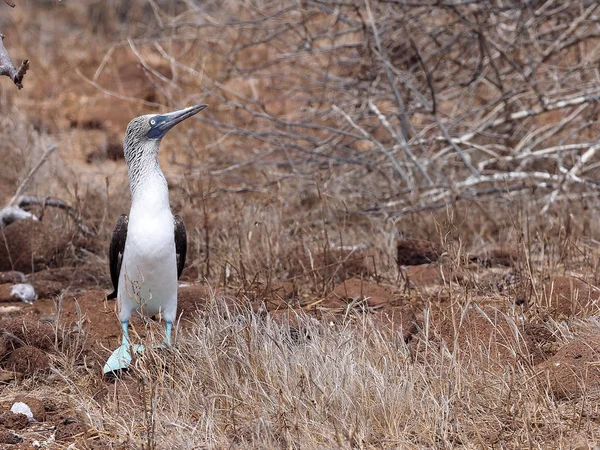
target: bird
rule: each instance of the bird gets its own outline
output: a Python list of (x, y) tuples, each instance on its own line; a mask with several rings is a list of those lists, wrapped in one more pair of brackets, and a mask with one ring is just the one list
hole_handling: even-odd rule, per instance
[(109, 248), (110, 275), (114, 290), (107, 298), (117, 300), (119, 318), (122, 328), (122, 343), (110, 356), (103, 368), (103, 374), (116, 373), (127, 368), (131, 362), (131, 349), (135, 354), (145, 349), (140, 345), (131, 345), (128, 330), (130, 318), (134, 314), (153, 316), (160, 313), (166, 324), (166, 338), (162, 345), (171, 345), (173, 324), (176, 318), (178, 281), (184, 267), (187, 248), (187, 235), (184, 222), (181, 217), (173, 215), (170, 208), (168, 185), (158, 161), (161, 140), (169, 130), (179, 123), (205, 109), (208, 105), (201, 104), (165, 114), (148, 114), (134, 118), (127, 126), (124, 142), (124, 153), (128, 171), (131, 199), (130, 215), (122, 214), (115, 225)]

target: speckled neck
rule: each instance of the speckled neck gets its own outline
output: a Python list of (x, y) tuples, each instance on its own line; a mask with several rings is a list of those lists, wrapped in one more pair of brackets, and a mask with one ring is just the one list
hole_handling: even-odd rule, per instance
[(150, 209), (159, 208), (169, 204), (168, 184), (160, 167), (158, 157), (160, 142), (159, 140), (143, 140), (141, 141), (125, 142), (125, 158), (127, 163), (132, 201), (132, 206), (137, 203), (142, 202)]

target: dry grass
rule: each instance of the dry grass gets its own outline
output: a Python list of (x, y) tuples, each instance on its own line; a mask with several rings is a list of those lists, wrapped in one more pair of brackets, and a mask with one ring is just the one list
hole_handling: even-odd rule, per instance
[[(220, 306), (219, 299), (214, 299), (192, 330), (179, 334), (176, 347), (167, 351), (153, 351), (136, 361), (129, 376), (99, 388), (89, 382), (98, 376), (80, 367), (74, 371), (70, 361), (58, 357), (56, 363), (64, 380), (62, 393), (102, 436), (111, 436), (114, 444), (125, 441), (128, 448), (304, 448), (570, 448), (579, 433), (593, 440), (597, 437), (595, 417), (598, 412), (596, 393), (583, 398), (557, 402), (548, 394), (546, 385), (535, 377), (535, 368), (520, 358), (499, 365), (489, 338), (469, 340), (453, 351), (438, 340), (422, 338), (407, 345), (398, 335), (385, 334), (366, 319), (361, 323), (327, 324), (300, 314), (297, 328), (281, 325), (265, 317), (244, 310), (230, 311)], [(522, 343), (515, 317), (508, 318), (516, 333), (502, 344), (509, 353), (522, 354)]]

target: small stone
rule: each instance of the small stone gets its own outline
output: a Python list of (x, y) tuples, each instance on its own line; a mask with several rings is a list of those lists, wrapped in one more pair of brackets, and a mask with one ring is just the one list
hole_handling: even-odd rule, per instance
[(46, 419), (46, 410), (42, 401), (33, 397), (26, 396), (22, 397), (17, 397), (14, 402), (19, 402), (24, 404), (28, 407), (33, 419), (39, 422), (44, 422)]
[(24, 414), (30, 421), (34, 420), (33, 415), (31, 409), (27, 404), (20, 401), (18, 401), (13, 404), (10, 411), (16, 414)]

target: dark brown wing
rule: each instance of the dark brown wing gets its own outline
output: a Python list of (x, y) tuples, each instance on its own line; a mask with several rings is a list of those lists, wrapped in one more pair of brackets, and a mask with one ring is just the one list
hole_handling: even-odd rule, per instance
[(113, 284), (114, 290), (107, 298), (109, 299), (113, 299), (117, 297), (119, 279), (127, 235), (128, 227), (128, 215), (122, 214), (118, 219), (113, 232), (109, 250), (109, 260), (111, 279)]
[(183, 220), (180, 216), (176, 215), (174, 217), (175, 238), (175, 242), (177, 261), (177, 268), (178, 280), (184, 268), (186, 258), (187, 246), (187, 235), (185, 225)]

